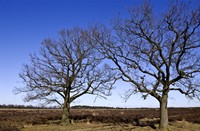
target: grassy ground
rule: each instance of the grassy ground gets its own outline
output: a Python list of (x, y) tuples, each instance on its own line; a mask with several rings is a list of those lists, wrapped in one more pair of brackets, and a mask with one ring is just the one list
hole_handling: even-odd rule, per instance
[[(66, 126), (52, 125), (36, 125), (32, 126), (30, 125), (25, 127), (20, 130), (24, 131), (153, 131), (155, 130), (150, 127), (146, 126), (146, 127), (133, 126), (132, 124), (111, 124), (93, 123), (73, 123), (75, 124), (64, 127)], [(170, 122), (169, 130), (172, 131), (200, 131), (200, 124), (197, 124), (189, 123), (185, 121), (177, 121), (175, 122)], [(156, 125), (157, 127), (159, 126), (157, 125)]]

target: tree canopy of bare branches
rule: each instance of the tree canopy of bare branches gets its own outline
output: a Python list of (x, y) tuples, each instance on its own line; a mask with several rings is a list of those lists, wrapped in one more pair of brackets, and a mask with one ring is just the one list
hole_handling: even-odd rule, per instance
[[(25, 98), (26, 101), (38, 100), (45, 101), (46, 104), (53, 102), (57, 103), (63, 107), (63, 112), (62, 121), (65, 125), (70, 123), (70, 103), (79, 97), (85, 94), (93, 94), (98, 95), (103, 97), (109, 95), (115, 81), (113, 77), (113, 73), (108, 70), (109, 66), (102, 63), (102, 59), (99, 58), (98, 54), (88, 42), (89, 42), (86, 31), (82, 29), (78, 28), (74, 28), (70, 30), (65, 29), (60, 31), (58, 39), (46, 39), (42, 42), (42, 46), (39, 54), (30, 54), (31, 63), (24, 65), (21, 73), (19, 73), (20, 78), (23, 80), (25, 87), (16, 88), (15, 91), (19, 93), (23, 92), (27, 94)], [(59, 101), (61, 97), (63, 101)]]
[(113, 20), (113, 28), (109, 29), (102, 25), (100, 26), (94, 26), (90, 35), (92, 42), (99, 46), (96, 49), (113, 62), (116, 67), (112, 68), (118, 71), (118, 78), (120, 78), (124, 81), (132, 84), (134, 88), (126, 93), (128, 99), (133, 93), (142, 92), (144, 98), (150, 95), (157, 99), (160, 104), (160, 128), (168, 128), (168, 118), (167, 107), (168, 95), (170, 91), (177, 91), (189, 98), (199, 98), (200, 88), (200, 14), (200, 5), (196, 8), (190, 8), (184, 3), (179, 1), (171, 4), (166, 11), (159, 14), (153, 10), (153, 8), (149, 2), (144, 2), (141, 6), (132, 8), (129, 9), (129, 18), (123, 18), (119, 17)]

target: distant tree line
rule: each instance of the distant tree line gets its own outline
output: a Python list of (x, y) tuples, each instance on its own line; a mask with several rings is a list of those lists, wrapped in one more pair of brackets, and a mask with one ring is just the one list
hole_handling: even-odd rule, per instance
[[(25, 105), (19, 105), (7, 104), (9, 105), (4, 104), (2, 105), (0, 105), (0, 108), (5, 108), (9, 109), (7, 108), (22, 109), (58, 109), (62, 107), (56, 106), (41, 106)], [(119, 107), (115, 107), (99, 106), (93, 106), (81, 105), (77, 105), (75, 106), (71, 106), (71, 109), (127, 109), (125, 108)]]
[[(15, 109), (58, 109), (62, 108), (58, 106), (41, 106), (25, 105), (15, 105), (11, 104), (5, 105), (7, 104), (2, 104), (1, 106), (0, 104), (0, 108)], [(93, 106), (81, 105), (77, 105), (75, 106), (71, 106), (71, 109), (153, 109), (148, 107), (134, 108), (119, 107), (115, 107), (101, 106)], [(189, 108), (187, 107), (169, 107), (169, 109), (178, 108)], [(200, 108), (200, 107), (189, 107), (192, 108)]]
[[(117, 109), (114, 107), (100, 106), (92, 106), (82, 105), (78, 105), (76, 106), (72, 106), (71, 109)], [(123, 107), (123, 109), (124, 109), (124, 108)]]
[(57, 106), (50, 106), (46, 107), (44, 106), (40, 106), (26, 105), (19, 105), (7, 104), (9, 105), (4, 104), (2, 105), (0, 105), (0, 108), (9, 108), (22, 109), (56, 109), (61, 107)]

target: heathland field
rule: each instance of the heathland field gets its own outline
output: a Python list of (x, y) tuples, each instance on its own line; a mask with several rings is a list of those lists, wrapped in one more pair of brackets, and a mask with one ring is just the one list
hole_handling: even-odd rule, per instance
[[(26, 131), (43, 131), (47, 130), (54, 131), (66, 131), (70, 130), (75, 131), (90, 131), (94, 130), (99, 131), (121, 131), (125, 130), (130, 131), (149, 130), (153, 130), (157, 129), (159, 121), (159, 110), (157, 109), (97, 109), (72, 109), (71, 112), (72, 124), (68, 126), (61, 126), (60, 121), (62, 113), (62, 109), (6, 109), (0, 108), (0, 131), (15, 131), (19, 130)], [(169, 130), (192, 131), (200, 131), (200, 108), (169, 108)]]

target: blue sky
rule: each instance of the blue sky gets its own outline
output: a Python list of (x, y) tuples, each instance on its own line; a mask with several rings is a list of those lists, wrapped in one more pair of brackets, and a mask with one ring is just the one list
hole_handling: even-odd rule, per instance
[[(49, 37), (56, 37), (59, 30), (63, 28), (71, 28), (75, 26), (86, 27), (90, 24), (95, 23), (103, 23), (109, 25), (111, 19), (119, 13), (123, 16), (127, 15), (127, 8), (129, 7), (138, 5), (142, 0), (0, 0), (0, 104), (25, 104), (27, 105), (32, 104), (36, 105), (38, 103), (24, 103), (22, 99), (24, 94), (18, 95), (14, 95), (12, 91), (14, 87), (22, 85), (18, 76), (23, 64), (29, 62), (29, 54), (38, 51), (42, 40)], [(155, 99), (150, 97), (146, 100), (143, 100), (139, 94), (132, 96), (126, 103), (120, 96), (130, 87), (127, 83), (118, 82), (115, 89), (113, 91), (113, 95), (107, 98), (107, 100), (102, 99), (98, 99), (94, 102), (95, 97), (86, 95), (75, 101), (72, 105), (110, 106), (119, 107), (158, 107), (159, 105)], [(200, 102), (196, 100), (192, 101), (188, 100), (181, 95), (174, 92), (170, 94), (169, 102), (169, 106), (177, 107), (184, 106), (182, 107), (193, 106), (199, 106)], [(166, 9), (166, 5), (168, 4), (168, 0), (151, 0), (154, 7), (158, 12)], [(193, 3), (197, 2), (199, 0), (194, 0)]]

